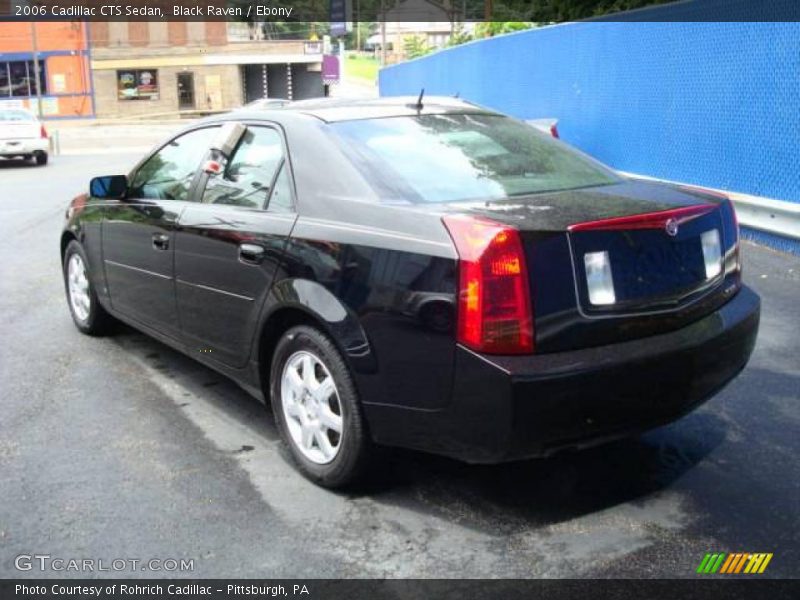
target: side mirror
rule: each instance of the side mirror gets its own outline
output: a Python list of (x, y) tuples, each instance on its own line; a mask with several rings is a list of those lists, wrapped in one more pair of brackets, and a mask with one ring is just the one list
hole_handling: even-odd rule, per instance
[(90, 196), (99, 199), (123, 199), (128, 189), (128, 178), (124, 175), (116, 175), (114, 176), (106, 176), (93, 178), (90, 183)]

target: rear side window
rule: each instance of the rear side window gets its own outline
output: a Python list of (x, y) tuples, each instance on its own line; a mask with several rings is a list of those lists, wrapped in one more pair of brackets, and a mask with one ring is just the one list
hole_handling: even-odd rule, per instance
[(202, 160), (208, 151), (218, 128), (210, 127), (186, 133), (174, 139), (146, 161), (135, 174), (128, 195), (130, 199), (187, 200), (192, 183)]
[(272, 191), (268, 206), (268, 210), (272, 212), (284, 213), (288, 213), (292, 212), (292, 204), (291, 181), (288, 169), (288, 165), (284, 162), (279, 174), (275, 181)]
[(613, 173), (577, 152), (520, 122), (503, 116), (476, 114), (443, 114), (350, 121), (331, 124), (331, 128), (343, 151), (385, 201), (428, 203), (480, 200), (492, 200), (615, 183), (618, 179)]

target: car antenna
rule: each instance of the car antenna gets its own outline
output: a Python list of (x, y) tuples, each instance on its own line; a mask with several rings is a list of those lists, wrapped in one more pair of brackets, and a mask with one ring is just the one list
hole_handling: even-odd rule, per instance
[(410, 107), (408, 108), (413, 108), (419, 111), (423, 110), (424, 106), (423, 103), (423, 99), (425, 91), (425, 90), (426, 89), (422, 88), (419, 96), (416, 103), (408, 105)]

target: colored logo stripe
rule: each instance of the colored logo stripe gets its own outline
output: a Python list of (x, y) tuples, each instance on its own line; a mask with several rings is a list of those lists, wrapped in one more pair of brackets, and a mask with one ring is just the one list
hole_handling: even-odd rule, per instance
[(721, 574), (760, 574), (764, 572), (767, 566), (773, 557), (773, 553), (743, 553), (742, 552), (729, 554), (723, 553), (707, 553), (704, 557), (697, 569), (696, 573), (707, 574), (713, 574), (718, 572)]
[(697, 569), (697, 573), (702, 573), (706, 574), (711, 573), (716, 573), (726, 555), (725, 553), (717, 553), (713, 554), (707, 553)]

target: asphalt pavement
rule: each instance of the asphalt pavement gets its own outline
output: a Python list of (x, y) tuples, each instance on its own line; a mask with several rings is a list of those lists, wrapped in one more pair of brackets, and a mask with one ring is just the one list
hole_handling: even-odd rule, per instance
[(124, 172), (139, 155), (107, 152), (56, 157), (46, 169), (0, 162), (0, 336), (0, 577), (87, 576), (75, 571), (17, 571), (15, 557), (36, 554), (67, 559), (192, 559), (193, 572), (121, 571), (115, 576), (279, 577), (691, 577), (706, 552), (774, 552), (765, 577), (800, 577), (800, 493), (800, 259), (744, 243), (745, 279), (763, 298), (762, 326), (756, 350), (748, 368), (713, 400), (678, 422), (636, 438), (581, 452), (499, 466), (472, 466), (412, 452), (390, 452), (376, 477), (359, 491), (342, 495), (314, 487), (294, 471), (278, 440), (271, 413), (233, 384), (188, 358), (127, 327), (102, 340), (83, 336), (73, 327), (64, 298), (58, 244), (66, 204), (95, 175)]

